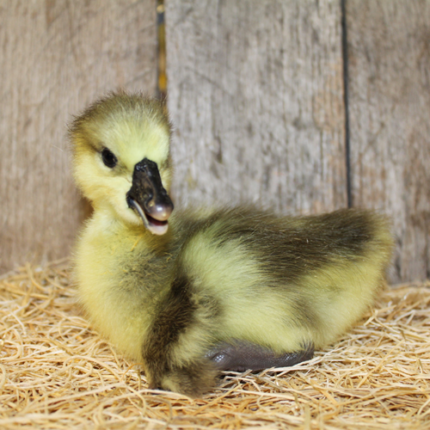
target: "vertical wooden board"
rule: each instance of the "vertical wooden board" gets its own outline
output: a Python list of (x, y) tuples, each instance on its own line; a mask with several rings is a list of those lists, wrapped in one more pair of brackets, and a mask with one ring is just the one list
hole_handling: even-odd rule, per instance
[(0, 5), (0, 93), (3, 101), (0, 116), (0, 273), (26, 261), (53, 259), (67, 255), (83, 216), (83, 204), (72, 182), (67, 138), (67, 125), (75, 114), (96, 97), (119, 87), (135, 91), (140, 90), (154, 95), (156, 90), (156, 0), (117, 0), (113, 1), (95, 0), (1, 0)]
[(347, 0), (347, 7), (350, 110), (351, 154), (353, 205), (378, 208), (392, 216), (397, 245), (391, 278), (393, 282), (410, 281), (430, 277), (430, 2), (423, 0), (405, 1)]
[(271, 208), (279, 212), (320, 212), (346, 206), (346, 184), (344, 138), (344, 116), (340, 5), (338, 0), (309, 1), (243, 0), (230, 2), (219, 0), (166, 0), (168, 105), (174, 127), (173, 154), (175, 169), (174, 193), (180, 204), (220, 201), (232, 203), (253, 202), (264, 208)]

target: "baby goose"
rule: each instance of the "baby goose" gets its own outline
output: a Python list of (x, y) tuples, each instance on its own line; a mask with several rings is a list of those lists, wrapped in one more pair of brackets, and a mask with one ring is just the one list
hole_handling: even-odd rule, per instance
[(219, 370), (260, 369), (275, 366), (289, 366), (312, 357), (314, 348), (321, 348), (333, 342), (361, 317), (373, 300), (391, 255), (392, 239), (384, 218), (369, 211), (341, 210), (320, 216), (280, 217), (248, 207), (214, 210), (174, 212), (168, 192), (171, 184), (170, 131), (168, 119), (160, 103), (140, 95), (112, 94), (95, 103), (73, 122), (70, 132), (74, 150), (74, 176), (79, 187), (94, 206), (94, 212), (79, 238), (75, 261), (80, 299), (94, 326), (129, 358), (143, 363), (150, 386), (197, 396), (214, 385)]

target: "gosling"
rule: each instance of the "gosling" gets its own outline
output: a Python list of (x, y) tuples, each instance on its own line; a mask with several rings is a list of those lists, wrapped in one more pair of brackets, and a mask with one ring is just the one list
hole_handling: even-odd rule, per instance
[(390, 260), (392, 240), (386, 219), (370, 211), (346, 209), (318, 216), (282, 217), (247, 206), (232, 208), (174, 211), (169, 194), (172, 177), (170, 151), (170, 126), (164, 107), (160, 102), (137, 95), (117, 93), (97, 101), (71, 123), (70, 134), (73, 146), (74, 176), (81, 191), (92, 203), (94, 211), (79, 237), (75, 255), (75, 267), (80, 300), (94, 327), (130, 359), (143, 363), (149, 386), (199, 396), (214, 386), (220, 370), (260, 370), (265, 368), (290, 366), (311, 358), (315, 348), (323, 348), (336, 340), (360, 318), (372, 303)]

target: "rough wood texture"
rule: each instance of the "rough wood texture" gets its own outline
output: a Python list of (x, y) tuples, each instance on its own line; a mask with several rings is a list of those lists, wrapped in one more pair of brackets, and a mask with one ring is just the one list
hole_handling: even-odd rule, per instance
[(121, 87), (155, 94), (156, 82), (156, 31), (155, 0), (134, 1), (130, 0), (105, 1), (101, 0), (76, 1), (58, 0), (1, 0), (0, 5), (0, 91), (2, 102), (0, 119), (0, 273), (20, 263), (58, 258), (67, 255), (83, 214), (83, 206), (71, 180), (66, 134), (66, 125), (88, 102), (108, 91)]
[(235, 203), (252, 201), (265, 208), (272, 208), (279, 212), (318, 212), (346, 206), (346, 185), (344, 139), (344, 119), (340, 11), (340, 1), (294, 1), (254, 0), (229, 2), (218, 0), (168, 0), (166, 6), (168, 105), (175, 129), (173, 152), (175, 171), (175, 195), (182, 204), (218, 201)]
[(380, 208), (393, 217), (397, 244), (394, 269), (391, 274), (392, 281), (406, 281), (430, 277), (430, 2), (423, 0), (406, 1), (402, 0), (379, 1), (375, 0), (347, 0), (347, 9), (349, 69), (351, 150), (353, 205)]

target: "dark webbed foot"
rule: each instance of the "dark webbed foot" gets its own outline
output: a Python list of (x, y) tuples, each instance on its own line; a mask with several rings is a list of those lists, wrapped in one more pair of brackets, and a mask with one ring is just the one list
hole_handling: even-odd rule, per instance
[(217, 345), (209, 351), (206, 355), (215, 365), (217, 369), (221, 370), (242, 371), (249, 370), (256, 371), (274, 367), (289, 367), (312, 358), (314, 351), (313, 345), (306, 345), (303, 350), (281, 354), (276, 354), (271, 350), (256, 344), (244, 341), (235, 341), (231, 343), (223, 342)]

